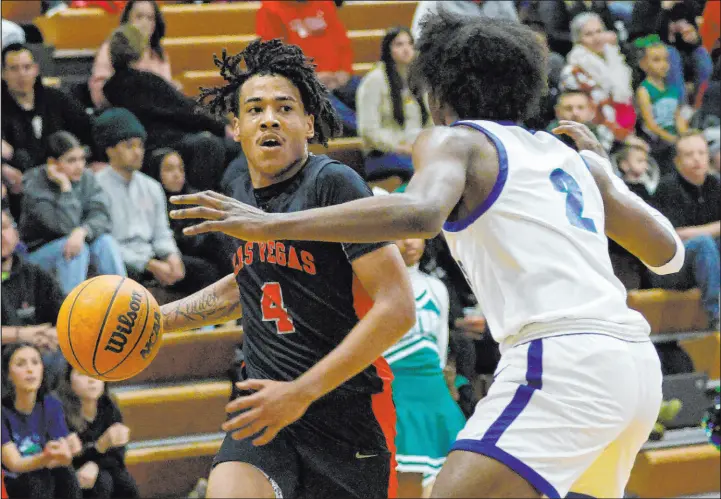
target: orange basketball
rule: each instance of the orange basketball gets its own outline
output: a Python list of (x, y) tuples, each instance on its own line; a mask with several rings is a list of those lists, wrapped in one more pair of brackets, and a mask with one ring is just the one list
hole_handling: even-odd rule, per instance
[(106, 381), (118, 381), (132, 377), (146, 368), (157, 354), (163, 331), (160, 308), (154, 297), (140, 284), (128, 278), (114, 275), (103, 275), (85, 281), (72, 290), (63, 302), (57, 321), (58, 343), (66, 359), (73, 367), (94, 378)]

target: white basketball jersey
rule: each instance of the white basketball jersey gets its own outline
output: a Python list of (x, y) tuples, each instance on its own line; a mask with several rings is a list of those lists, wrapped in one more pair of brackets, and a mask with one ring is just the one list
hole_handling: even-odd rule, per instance
[(452, 253), (463, 269), (486, 317), (492, 336), (504, 348), (523, 341), (560, 334), (600, 332), (628, 340), (646, 340), (651, 330), (641, 314), (626, 307), (626, 289), (614, 274), (608, 252), (602, 196), (583, 158), (548, 132), (531, 133), (523, 128), (486, 121), (463, 121), (456, 124), (471, 127), (486, 135), (496, 146), (500, 164), (499, 176), (488, 198), (465, 219), (445, 222), (444, 232)]

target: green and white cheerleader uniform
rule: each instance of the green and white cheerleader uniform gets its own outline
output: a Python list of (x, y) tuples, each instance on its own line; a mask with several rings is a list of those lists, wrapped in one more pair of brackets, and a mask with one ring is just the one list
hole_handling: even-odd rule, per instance
[(392, 391), (397, 413), (397, 433), (396, 440), (398, 472), (423, 473), (423, 486), (431, 482), (439, 472), (452, 445), (465, 423), (465, 417), (450, 393), (443, 374), (443, 369), (446, 361), (449, 336), (448, 320), (449, 302), (448, 292), (441, 280), (420, 271), (417, 266), (408, 268), (416, 300), (416, 324), (399, 342), (385, 352), (383, 356), (390, 365), (394, 376)]

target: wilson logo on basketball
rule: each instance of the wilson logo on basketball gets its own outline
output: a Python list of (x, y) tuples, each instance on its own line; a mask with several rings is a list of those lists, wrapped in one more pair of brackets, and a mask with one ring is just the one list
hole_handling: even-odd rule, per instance
[(118, 324), (115, 331), (113, 332), (104, 349), (116, 353), (122, 353), (127, 341), (127, 335), (131, 334), (136, 322), (139, 309), (140, 311), (142, 295), (134, 290), (131, 296), (131, 300), (129, 304), (129, 311), (124, 314), (118, 316)]
[(150, 355), (160, 335), (161, 323), (161, 317), (160, 313), (156, 312), (154, 314), (154, 322), (152, 331), (147, 342), (142, 350), (141, 350), (140, 354), (145, 360)]

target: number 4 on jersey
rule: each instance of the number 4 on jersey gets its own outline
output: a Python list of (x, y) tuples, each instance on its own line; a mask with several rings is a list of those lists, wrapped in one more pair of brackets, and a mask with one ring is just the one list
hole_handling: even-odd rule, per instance
[(262, 290), (261, 304), (262, 316), (263, 321), (275, 321), (278, 334), (286, 334), (295, 332), (295, 328), (292, 319), (284, 305), (281, 287), (278, 282), (268, 282), (263, 285)]

